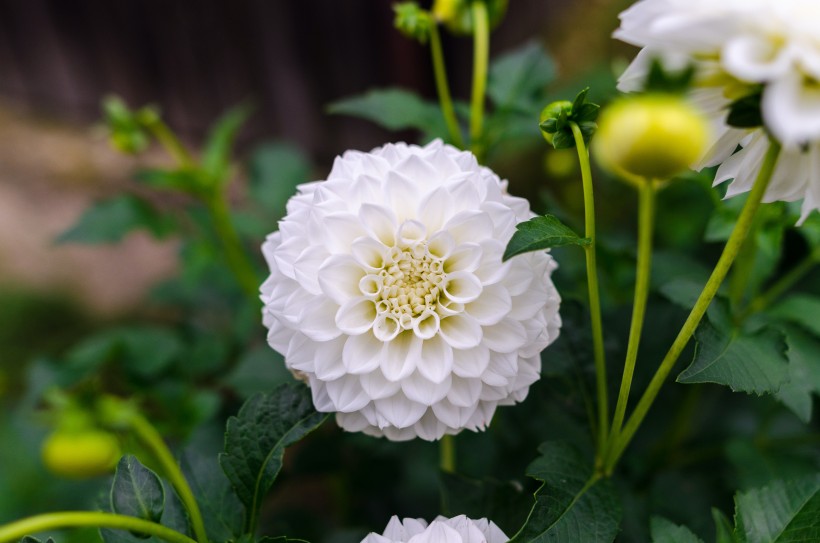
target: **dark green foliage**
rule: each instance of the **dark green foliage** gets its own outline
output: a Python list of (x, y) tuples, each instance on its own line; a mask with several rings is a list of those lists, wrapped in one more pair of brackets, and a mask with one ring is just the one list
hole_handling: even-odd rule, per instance
[(558, 220), (554, 215), (544, 215), (516, 225), (516, 232), (508, 243), (503, 257), (505, 261), (517, 255), (529, 252), (568, 245), (586, 246), (590, 244), (590, 239), (582, 238)]

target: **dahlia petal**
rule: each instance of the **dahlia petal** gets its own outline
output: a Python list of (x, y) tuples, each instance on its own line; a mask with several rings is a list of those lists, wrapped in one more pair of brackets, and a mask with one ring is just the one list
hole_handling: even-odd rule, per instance
[(374, 400), (390, 397), (397, 393), (401, 387), (401, 383), (396, 381), (390, 381), (385, 378), (381, 371), (373, 371), (360, 376), (360, 382), (363, 389), (370, 398)]
[(394, 212), (399, 223), (403, 222), (415, 216), (419, 198), (418, 192), (415, 186), (416, 184), (401, 173), (397, 171), (392, 171), (387, 174), (386, 190), (388, 202), (390, 209)]
[(452, 347), (441, 336), (436, 336), (423, 342), (421, 348), (417, 365), (418, 372), (425, 378), (434, 383), (440, 383), (446, 380), (452, 371), (454, 355)]
[(339, 306), (330, 299), (317, 297), (305, 307), (300, 319), (300, 331), (310, 338), (316, 341), (328, 341), (337, 337), (343, 333), (336, 325), (335, 314)]
[(355, 335), (362, 334), (372, 328), (377, 317), (376, 307), (373, 301), (363, 297), (350, 299), (339, 308), (336, 314), (335, 320), (338, 327), (342, 332), (351, 335)]
[(382, 351), (384, 346), (382, 342), (377, 340), (372, 334), (368, 333), (347, 337), (344, 346), (342, 353), (342, 360), (345, 367), (350, 374), (361, 374), (373, 372), (379, 367)]
[(296, 260), (293, 267), (294, 271), (294, 277), (306, 291), (312, 294), (320, 294), (321, 290), (318, 281), (316, 271), (327, 259), (329, 255), (324, 247), (318, 246), (312, 246), (304, 249)]
[(436, 232), (440, 230), (448, 218), (452, 215), (453, 203), (451, 194), (443, 187), (439, 187), (423, 197), (418, 205), (417, 215), (420, 221), (424, 223), (427, 227), (429, 232)]
[(314, 370), (318, 379), (325, 381), (331, 381), (340, 377), (346, 373), (346, 369), (343, 363), (342, 351), (346, 341), (345, 337), (341, 337), (330, 341), (317, 344), (314, 357)]
[(504, 246), (499, 240), (485, 240), (480, 242), (482, 249), (482, 259), (479, 267), (475, 270), (475, 274), (481, 281), (483, 285), (487, 285), (496, 284), (506, 277), (512, 265), (512, 261), (503, 262), (502, 258), (504, 251)]
[(416, 368), (416, 364), (422, 345), (422, 341), (414, 335), (413, 331), (404, 331), (397, 335), (396, 338), (384, 344), (384, 349), (382, 354), (381, 367), (382, 372), (387, 379), (391, 381), (398, 381), (410, 375)]
[(426, 406), (430, 406), (440, 401), (447, 395), (451, 385), (450, 380), (451, 378), (449, 372), (441, 382), (435, 383), (423, 377), (417, 370), (407, 378), (401, 381), (401, 387), (402, 391), (409, 400)]
[(318, 269), (318, 283), (323, 293), (337, 303), (341, 305), (352, 298), (362, 295), (357, 285), (365, 273), (360, 264), (350, 255), (332, 255)]
[(474, 240), (480, 240), (492, 237), (493, 233), (493, 224), (488, 215), (479, 211), (461, 211), (448, 220), (444, 227), (453, 237), (458, 244), (471, 242)]
[(427, 248), (429, 254), (435, 258), (443, 260), (448, 258), (455, 247), (455, 241), (448, 231), (440, 231), (432, 236), (428, 241)]
[(472, 273), (462, 271), (448, 274), (446, 279), (441, 286), (445, 296), (452, 301), (461, 304), (467, 304), (477, 299), (481, 295), (482, 287), (480, 280)]
[(359, 211), (359, 216), (368, 232), (372, 234), (375, 238), (388, 247), (395, 245), (395, 233), (397, 225), (397, 219), (395, 213), (390, 209), (380, 205), (366, 203), (362, 205)]
[(477, 408), (477, 403), (466, 407), (458, 407), (445, 399), (431, 406), (431, 408), (438, 419), (448, 426), (455, 428), (459, 428), (464, 426), (473, 414)]
[[(483, 288), (479, 297), (465, 305), (465, 311), (478, 322), (482, 326), (494, 325), (506, 316), (512, 308), (513, 304), (512, 299), (507, 291), (504, 287), (496, 285), (490, 285)], [(539, 298), (538, 302), (543, 302)], [(541, 308), (536, 306), (536, 310)]]
[(805, 76), (801, 73), (793, 71), (771, 82), (764, 89), (761, 107), (765, 125), (784, 146), (796, 148), (808, 141), (817, 141), (820, 137), (820, 90), (816, 83), (807, 84)]
[(325, 382), (327, 393), (334, 405), (336, 410), (342, 412), (351, 412), (360, 410), (371, 401), (371, 397), (364, 391), (357, 376), (347, 375), (333, 381)]
[(478, 346), (474, 348), (465, 350), (459, 349), (453, 349), (453, 373), (458, 376), (464, 378), (476, 378), (481, 376), (487, 368), (489, 364), (491, 355), (489, 349), (485, 346)]
[(469, 349), (478, 345), (482, 339), (482, 331), (481, 327), (476, 320), (464, 313), (450, 316), (441, 320), (440, 329), (440, 335), (455, 349)]
[(388, 253), (388, 248), (380, 241), (373, 238), (367, 237), (356, 240), (351, 246), (351, 253), (356, 262), (360, 264), (365, 269), (371, 272), (378, 272), (384, 265), (386, 257)]
[(352, 243), (356, 239), (365, 235), (365, 231), (358, 217), (351, 212), (327, 214), (322, 220), (324, 228), (324, 238), (325, 246), (330, 254), (348, 254)]
[(451, 383), (450, 389), (446, 397), (454, 405), (460, 407), (467, 407), (478, 402), (483, 383), (477, 378), (467, 379), (454, 376)]
[(768, 37), (755, 34), (746, 34), (731, 38), (723, 45), (721, 60), (727, 72), (741, 80), (753, 82), (764, 82), (781, 77), (787, 73), (792, 62), (793, 54), (790, 47), (781, 48), (771, 41)]
[(477, 270), (481, 262), (483, 254), (481, 246), (476, 243), (463, 243), (457, 247), (452, 252), (444, 261), (444, 271), (448, 273), (459, 272), (473, 272)]
[(424, 405), (410, 400), (402, 393), (397, 393), (391, 397), (375, 400), (375, 405), (378, 413), (382, 415), (389, 424), (397, 428), (406, 428), (411, 426), (417, 422), (428, 408)]
[(501, 353), (509, 353), (514, 352), (521, 348), (528, 340), (526, 330), (524, 326), (521, 322), (508, 317), (503, 319), (498, 323), (491, 326), (483, 327), (483, 344), (487, 346), (490, 350)]

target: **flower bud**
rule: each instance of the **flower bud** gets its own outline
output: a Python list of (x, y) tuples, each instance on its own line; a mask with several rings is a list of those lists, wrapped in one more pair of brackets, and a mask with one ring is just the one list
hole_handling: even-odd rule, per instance
[(458, 35), (472, 35), (473, 27), (472, 2), (483, 2), (487, 7), (490, 29), (495, 28), (502, 20), (506, 12), (508, 0), (435, 0), (432, 10), (434, 17), (440, 22), (444, 24), (451, 33)]
[(395, 15), (394, 25), (402, 34), (425, 44), (428, 38), (431, 24), (435, 24), (431, 21), (430, 13), (421, 8), (416, 2), (404, 2), (393, 5)]
[(602, 112), (598, 121), (599, 127), (593, 144), (596, 156), (601, 165), (617, 174), (626, 174), (648, 179), (667, 179), (682, 171), (701, 157), (707, 144), (709, 130), (707, 122), (698, 111), (681, 98), (671, 95), (650, 94), (623, 98), (613, 103)]
[(559, 124), (566, 121), (572, 110), (572, 102), (565, 100), (559, 100), (549, 104), (540, 112), (539, 123), (542, 128), (541, 131), (543, 137), (548, 143), (553, 144), (554, 136), (559, 129)]
[(77, 479), (88, 478), (106, 474), (113, 469), (121, 455), (120, 443), (112, 433), (96, 430), (88, 430), (73, 432), (60, 430), (50, 435), (43, 444), (42, 451), (42, 458), (45, 465), (50, 471), (57, 475)]

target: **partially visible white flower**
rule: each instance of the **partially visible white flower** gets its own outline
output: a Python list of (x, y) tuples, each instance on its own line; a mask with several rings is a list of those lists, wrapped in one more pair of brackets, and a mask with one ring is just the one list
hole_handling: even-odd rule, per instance
[(506, 543), (509, 539), (497, 525), (486, 519), (471, 520), (464, 515), (460, 515), (450, 519), (440, 516), (428, 525), (424, 520), (407, 518), (402, 521), (396, 516), (392, 516), (382, 536), (373, 532), (363, 539), (361, 543)]
[(621, 25), (614, 37), (643, 48), (619, 81), (619, 89), (626, 91), (635, 90), (638, 83), (644, 79), (651, 58), (659, 57), (674, 67), (694, 62), (699, 68), (697, 86), (692, 99), (714, 117), (713, 145), (694, 167), (698, 168), (723, 163), (740, 144), (745, 149), (716, 177), (716, 183), (729, 179), (728, 173), (738, 174), (729, 192), (733, 194), (751, 189), (767, 146), (767, 137), (762, 129), (744, 130), (731, 127), (724, 122), (728, 105), (745, 91), (750, 92), (755, 85), (763, 85), (761, 109), (764, 125), (785, 148), (765, 197), (765, 201), (804, 199), (801, 221), (820, 205), (820, 173), (815, 148), (820, 142), (820, 1), (809, 0), (641, 0), (621, 14)]
[(477, 431), (487, 427), (497, 407), (522, 401), (541, 370), (540, 352), (557, 337), (561, 321), (558, 312), (560, 298), (549, 278), (556, 262), (545, 252), (525, 254), (502, 263), (502, 254), (518, 223), (533, 216), (525, 199), (509, 196), (504, 183), (489, 169), (479, 166), (472, 153), (460, 151), (437, 140), (426, 146), (388, 144), (369, 153), (350, 151), (337, 158), (327, 180), (303, 185), (289, 202), (278, 232), (270, 235), (262, 248), (272, 273), (261, 289), (269, 344), (284, 355), (287, 367), (310, 384), (316, 409), (337, 414), (337, 422), (345, 429), (401, 441), (418, 437), (431, 441), (467, 429)]

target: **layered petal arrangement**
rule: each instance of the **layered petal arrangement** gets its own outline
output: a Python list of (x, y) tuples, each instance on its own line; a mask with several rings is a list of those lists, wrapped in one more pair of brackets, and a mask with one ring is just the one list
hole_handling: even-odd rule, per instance
[(518, 223), (533, 216), (526, 200), (508, 195), (505, 183), (489, 169), (479, 166), (474, 156), (436, 140), (424, 147), (392, 143), (368, 153), (349, 151), (337, 158), (327, 180), (301, 185), (289, 203), (278, 232), (271, 234), (262, 247), (272, 274), (261, 288), (269, 345), (284, 355), (288, 368), (310, 385), (316, 409), (336, 413), (341, 428), (400, 441), (418, 437), (433, 441), (466, 428), (475, 431), (487, 427), (497, 406), (521, 402), (540, 374), (540, 352), (558, 336), (561, 321), (558, 312), (560, 298), (549, 277), (556, 264), (548, 253), (529, 253), (502, 263), (502, 254)]
[[(621, 14), (621, 25), (614, 37), (643, 48), (619, 81), (621, 91), (635, 90), (638, 82), (643, 80), (651, 59), (658, 56), (671, 65), (684, 65), (693, 61), (699, 68), (697, 87), (691, 98), (714, 118), (714, 139), (708, 151), (693, 168), (722, 164), (716, 176), (716, 184), (733, 178), (729, 196), (750, 190), (768, 148), (768, 137), (764, 129), (742, 130), (728, 126), (725, 122), (729, 104), (739, 97), (753, 93), (762, 86), (761, 111), (765, 127), (785, 148), (763, 201), (803, 201), (801, 222), (813, 210), (820, 209), (820, 37), (820, 2), (811, 0), (641, 0)], [(743, 148), (732, 157), (739, 144)]]
[(497, 525), (486, 519), (472, 520), (463, 515), (450, 519), (440, 516), (428, 525), (424, 520), (407, 518), (402, 521), (396, 516), (392, 517), (382, 535), (371, 533), (361, 543), (506, 543), (509, 539)]

